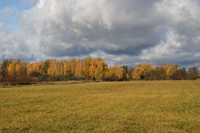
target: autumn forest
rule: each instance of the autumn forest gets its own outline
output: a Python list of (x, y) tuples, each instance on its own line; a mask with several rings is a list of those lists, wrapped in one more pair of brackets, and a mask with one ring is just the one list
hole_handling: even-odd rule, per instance
[(1, 82), (17, 82), (21, 81), (28, 83), (32, 81), (56, 81), (79, 80), (90, 80), (113, 81), (137, 80), (184, 80), (189, 79), (194, 80), (198, 78), (198, 71), (197, 67), (188, 68), (188, 70), (182, 67), (178, 64), (173, 64), (169, 63), (162, 65), (156, 66), (152, 66), (152, 64), (138, 64), (135, 68), (124, 65), (120, 66), (115, 65), (111, 67), (108, 67), (107, 63), (103, 60), (99, 58), (95, 57), (87, 57), (83, 59), (77, 59), (73, 58), (69, 60), (64, 60), (48, 59), (44, 61), (31, 63), (17, 59), (7, 59), (1, 60), (0, 79)]

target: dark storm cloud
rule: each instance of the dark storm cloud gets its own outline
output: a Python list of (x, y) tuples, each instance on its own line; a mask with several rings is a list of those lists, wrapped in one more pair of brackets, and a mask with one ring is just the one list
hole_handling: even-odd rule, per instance
[(50, 55), (48, 56), (59, 57), (63, 57), (67, 55), (73, 57), (73, 56), (77, 56), (86, 55), (87, 57), (88, 53), (91, 53), (96, 50), (88, 49), (90, 50), (86, 49), (84, 48), (86, 47), (78, 46), (73, 45), (67, 48), (63, 48), (61, 45), (61, 47), (54, 45), (49, 48), (48, 49), (50, 50), (45, 50), (45, 54)]
[[(153, 46), (160, 41), (160, 37), (163, 33), (165, 26), (161, 24), (163, 23), (163, 18), (160, 18), (160, 14), (157, 14), (154, 8), (155, 1), (143, 1), (135, 0), (137, 1), (127, 0), (126, 2), (122, 1), (107, 1), (103, 0), (96, 2), (90, 0), (84, 1), (71, 1), (65, 2), (60, 0), (56, 2), (53, 0), (48, 1), (42, 0), (36, 7), (29, 11), (25, 12), (22, 18), (23, 29), (28, 30), (34, 35), (37, 35), (38, 43), (38, 47), (41, 47), (43, 52), (53, 56), (70, 56), (86, 54), (100, 50), (104, 51), (109, 54), (126, 54), (139, 55), (141, 52), (141, 50)], [(64, 45), (59, 45), (60, 42)], [(56, 49), (53, 47), (58, 47)]]

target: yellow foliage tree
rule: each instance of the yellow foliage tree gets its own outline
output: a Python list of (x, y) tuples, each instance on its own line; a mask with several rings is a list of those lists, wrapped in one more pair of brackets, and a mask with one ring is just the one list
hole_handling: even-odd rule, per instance
[(77, 60), (73, 58), (69, 60), (69, 66), (68, 64), (69, 68), (68, 66), (69, 73), (75, 74), (75, 60)]
[(129, 78), (130, 80), (130, 78), (129, 74), (126, 74), (128, 80)]
[(98, 65), (94, 74), (96, 78), (96, 79), (100, 80), (104, 77), (102, 76), (105, 76), (107, 71), (108, 71), (108, 67), (106, 62), (104, 61), (99, 61)]
[(8, 68), (8, 74), (10, 77), (14, 77), (15, 79), (16, 75), (16, 66), (13, 60), (9, 65)]
[(40, 63), (36, 62), (35, 62), (33, 67), (33, 71), (37, 71), (40, 72), (41, 71), (41, 67)]
[(168, 70), (168, 68), (171, 67), (171, 68), (173, 71), (173, 72), (177, 70), (179, 67), (180, 69), (180, 65), (176, 63), (175, 64), (169, 63), (168, 63), (164, 65), (164, 68), (167, 72)]
[(21, 66), (22, 68), (22, 74), (23, 76), (27, 76), (27, 72), (26, 63), (27, 62), (23, 61)]
[(54, 75), (55, 77), (56, 73), (56, 60), (54, 59), (52, 60), (50, 60), (50, 64), (48, 69), (47, 72), (49, 75)]
[(23, 74), (22, 67), (18, 62), (15, 67), (16, 71), (16, 77), (22, 77)]
[(90, 62), (89, 58), (85, 58), (82, 62), (84, 63), (82, 63), (83, 67), (82, 65), (82, 70), (83, 76), (87, 78), (88, 79), (89, 79), (90, 73), (89, 72)]
[(94, 77), (95, 70), (96, 72), (97, 65), (95, 60), (93, 60), (90, 62), (89, 73), (92, 78)]
[(142, 67), (144, 70), (144, 72), (150, 72), (152, 69), (152, 64), (145, 63), (147, 64), (143, 64)]
[(120, 66), (117, 66), (115, 63), (115, 66), (109, 68), (109, 75), (113, 78), (115, 79), (113, 80), (118, 80), (122, 79), (124, 73), (124, 69)]
[(132, 76), (133, 79), (139, 80), (142, 79), (140, 78), (144, 76), (144, 69), (140, 67), (136, 67), (133, 71)]
[(173, 70), (170, 66), (167, 71), (167, 75), (168, 77), (172, 75), (173, 74)]
[(118, 78), (121, 79), (122, 79), (124, 71), (124, 69), (120, 66), (116, 66), (116, 73)]
[(26, 68), (27, 70), (27, 75), (30, 76), (30, 74), (33, 70), (33, 67), (31, 63), (27, 62)]
[(64, 73), (63, 71), (64, 75), (68, 74), (67, 72), (68, 70), (68, 68), (67, 63), (69, 62), (64, 60), (63, 65), (63, 69)]
[(82, 65), (80, 60), (76, 59), (76, 63), (75, 68), (76, 66), (75, 71), (75, 76), (81, 76), (82, 72)]
[(57, 60), (55, 65), (56, 67), (55, 71), (56, 75), (62, 75), (63, 73), (63, 62), (58, 60)]

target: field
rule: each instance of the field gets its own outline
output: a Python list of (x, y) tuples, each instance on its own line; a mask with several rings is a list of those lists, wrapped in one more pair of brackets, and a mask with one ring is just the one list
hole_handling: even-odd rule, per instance
[(112, 82), (90, 83), (81, 84), (59, 85), (28, 86), (24, 87), (0, 88), (0, 132), (4, 133), (9, 132), (28, 132), (32, 133), (43, 132), (182, 132), (200, 132), (200, 80), (194, 81), (141, 81), (119, 82)]

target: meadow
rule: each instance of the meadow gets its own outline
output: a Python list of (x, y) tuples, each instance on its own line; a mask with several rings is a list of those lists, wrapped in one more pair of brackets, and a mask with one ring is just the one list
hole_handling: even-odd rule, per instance
[(189, 132), (200, 132), (200, 80), (194, 81), (140, 81), (118, 82), (111, 82), (89, 83), (79, 84), (57, 85), (26, 86), (22, 87), (0, 88), (0, 132), (4, 133), (11, 132), (28, 132), (32, 133), (45, 132), (182, 132), (180, 133)]

